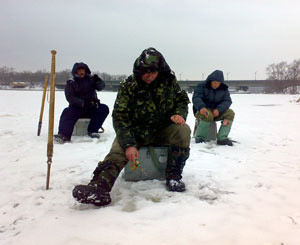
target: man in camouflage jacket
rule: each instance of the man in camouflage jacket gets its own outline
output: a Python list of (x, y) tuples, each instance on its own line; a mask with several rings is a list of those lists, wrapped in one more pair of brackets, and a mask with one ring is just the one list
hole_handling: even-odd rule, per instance
[(138, 158), (138, 149), (143, 146), (156, 145), (168, 146), (168, 161), (166, 171), (166, 184), (169, 191), (185, 191), (185, 185), (181, 179), (183, 170), (185, 163), (189, 156), (190, 134), (191, 132), (189, 126), (185, 122), (188, 112), (188, 103), (190, 103), (186, 92), (181, 90), (175, 76), (166, 62), (163, 56), (155, 48), (148, 48), (135, 60), (133, 71), (133, 75), (129, 76), (121, 85), (115, 103), (113, 113), (113, 124), (116, 134), (116, 138), (109, 153), (104, 160), (100, 162), (94, 172), (94, 176), (88, 185), (80, 185), (75, 187), (73, 191), (73, 195), (80, 203), (91, 203), (98, 206), (108, 205), (111, 201), (109, 194), (117, 177), (129, 160), (133, 162)]

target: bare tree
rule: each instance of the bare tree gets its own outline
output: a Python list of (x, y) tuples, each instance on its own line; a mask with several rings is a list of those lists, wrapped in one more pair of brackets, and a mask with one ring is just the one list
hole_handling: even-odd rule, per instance
[(4, 67), (0, 67), (0, 84), (4, 85), (8, 85), (12, 82), (14, 81), (13, 78), (13, 74), (14, 76), (15, 72), (14, 68), (9, 67), (5, 66)]
[(288, 70), (288, 75), (289, 79), (292, 83), (292, 84), (290, 92), (292, 94), (296, 94), (297, 92), (297, 88), (296, 81), (299, 80), (300, 80), (300, 59), (296, 60), (295, 60), (289, 65)]
[(291, 88), (289, 92), (292, 93), (296, 93), (297, 91), (296, 81), (300, 81), (300, 59), (296, 60), (294, 60), (290, 65), (286, 62), (281, 62), (276, 64), (274, 63), (270, 65), (266, 68), (267, 78), (267, 80), (271, 80), (265, 91), (268, 92), (276, 92), (281, 93), (285, 89), (288, 87), (292, 87)]
[(267, 74), (268, 78), (266, 79), (271, 80), (287, 80), (288, 78), (288, 66), (287, 62), (281, 62), (277, 64), (272, 63), (274, 64), (269, 65), (266, 69)]
[(300, 80), (300, 59), (296, 60), (294, 60), (290, 65), (289, 63), (288, 70), (288, 74), (289, 80)]
[[(30, 87), (40, 86), (41, 88), (44, 84), (44, 80), (46, 75), (49, 75), (49, 72), (46, 70), (39, 70), (35, 72), (29, 71), (16, 72), (15, 69), (10, 67), (4, 66), (5, 67), (0, 67), (0, 85), (8, 85), (12, 82), (24, 82), (28, 83)], [(71, 76), (71, 70), (69, 69), (64, 69), (66, 70), (56, 72), (56, 82), (57, 84), (61, 84), (63, 87), (66, 82)], [(128, 76), (124, 75), (114, 75), (108, 74), (104, 72), (100, 73), (101, 72), (94, 72), (97, 74), (105, 81), (121, 81)]]

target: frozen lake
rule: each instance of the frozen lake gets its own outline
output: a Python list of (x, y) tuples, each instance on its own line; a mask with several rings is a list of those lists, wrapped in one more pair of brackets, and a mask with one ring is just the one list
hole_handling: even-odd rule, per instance
[[(300, 132), (299, 128), (300, 116), (300, 105), (294, 102), (300, 96), (286, 95), (232, 94), (233, 103), (231, 107), (237, 114), (229, 137), (240, 142), (233, 147), (218, 146), (214, 143), (200, 144), (191, 143), (191, 155), (185, 167), (183, 177), (188, 190), (184, 193), (171, 193), (166, 190), (163, 181), (126, 182), (119, 177), (112, 191), (112, 204), (104, 208), (97, 208), (76, 203), (71, 194), (74, 184), (87, 184), (98, 161), (103, 159), (108, 152), (115, 135), (110, 114), (104, 124), (105, 132), (99, 140), (82, 137), (72, 137), (72, 143), (61, 145), (55, 144), (49, 192), (45, 190), (48, 117), (48, 102), (46, 104), (41, 137), (36, 137), (42, 95), (42, 91), (18, 91), (0, 90), (0, 244), (52, 244), (72, 245), (77, 244), (91, 245), (102, 244), (156, 244), (257, 245), (300, 245), (300, 200), (299, 196), (300, 182)], [(57, 132), (58, 122), (61, 112), (67, 105), (63, 92), (59, 90), (56, 94), (55, 121), (55, 133)], [(116, 92), (102, 92), (98, 94), (101, 102), (107, 104), (112, 112)], [(193, 130), (194, 122), (190, 103), (190, 111), (187, 122)]]

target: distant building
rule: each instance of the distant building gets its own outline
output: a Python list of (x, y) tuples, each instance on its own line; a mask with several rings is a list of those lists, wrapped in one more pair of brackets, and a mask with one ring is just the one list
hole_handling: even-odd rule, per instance
[(11, 88), (24, 88), (28, 86), (29, 84), (26, 82), (11, 82), (10, 85)]

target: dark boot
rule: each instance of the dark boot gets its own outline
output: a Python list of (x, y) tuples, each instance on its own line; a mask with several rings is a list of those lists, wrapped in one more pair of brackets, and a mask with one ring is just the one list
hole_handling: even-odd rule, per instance
[(112, 201), (109, 194), (118, 175), (121, 170), (116, 165), (109, 162), (99, 162), (96, 168), (93, 173), (93, 177), (88, 185), (79, 185), (74, 188), (73, 193), (74, 198), (81, 203), (90, 204), (97, 206), (103, 206), (107, 205)]
[(233, 145), (232, 141), (227, 138), (228, 139), (221, 140), (217, 140), (217, 144), (220, 145), (224, 145), (233, 146)]
[(92, 138), (98, 138), (99, 139), (100, 138), (100, 134), (96, 132), (92, 133), (93, 132), (88, 132), (88, 136)]
[(180, 192), (185, 191), (185, 185), (183, 181), (181, 180), (182, 176), (182, 172), (185, 165), (185, 163), (189, 156), (189, 153), (190, 149), (188, 148), (173, 147), (169, 147), (168, 152), (168, 162), (166, 170), (166, 184), (169, 191), (175, 191)]
[(185, 184), (184, 183), (181, 179), (177, 180), (175, 179), (168, 179), (166, 182), (167, 188), (169, 191), (182, 192), (186, 190), (185, 188)]
[(92, 184), (87, 184), (89, 185), (77, 185), (73, 190), (73, 196), (78, 202), (86, 204), (92, 204), (96, 206), (103, 206), (107, 205), (111, 203), (111, 198), (109, 192), (100, 186)]
[(70, 137), (68, 137), (62, 134), (56, 134), (58, 135), (54, 135), (54, 139), (57, 143), (64, 144), (66, 142), (70, 142)]
[(199, 137), (195, 137), (195, 143), (203, 143), (206, 141), (204, 139)]
[(114, 164), (110, 162), (100, 161), (97, 166), (93, 173), (93, 177), (90, 182), (90, 184), (100, 186), (109, 192), (110, 192), (114, 184), (114, 183), (122, 169), (119, 168), (117, 164)]

